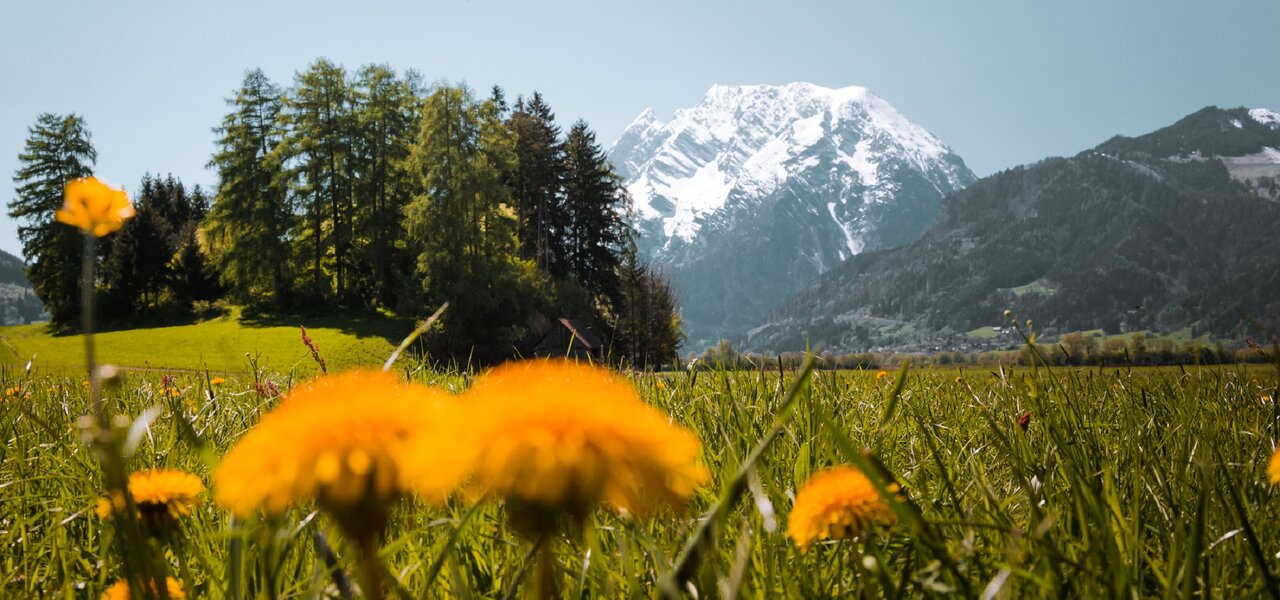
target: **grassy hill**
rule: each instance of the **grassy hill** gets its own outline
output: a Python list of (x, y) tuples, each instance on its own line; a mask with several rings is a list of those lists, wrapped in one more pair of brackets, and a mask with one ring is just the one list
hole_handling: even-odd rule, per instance
[[(305, 326), (331, 370), (363, 365), (380, 365), (414, 326), (408, 321), (378, 316), (346, 317), (275, 317), (267, 319), (244, 316), (237, 310), (230, 315), (194, 324), (134, 329), (101, 333), (95, 336), (99, 362), (132, 368), (191, 369), (225, 372), (239, 372), (248, 370), (248, 356), (256, 356), (260, 365), (275, 371), (309, 373), (319, 370), (301, 341), (299, 326)], [(34, 356), (36, 367), (47, 372), (83, 369), (83, 339), (77, 335), (53, 335), (44, 324), (0, 327), (0, 365), (21, 367)]]

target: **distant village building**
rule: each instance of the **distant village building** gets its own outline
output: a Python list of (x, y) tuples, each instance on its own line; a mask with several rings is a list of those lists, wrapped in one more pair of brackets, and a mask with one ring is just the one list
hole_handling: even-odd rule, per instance
[(580, 360), (604, 361), (604, 345), (602, 340), (590, 327), (578, 320), (563, 318), (548, 320), (543, 319), (535, 325), (535, 331), (542, 336), (532, 351), (534, 357), (563, 357)]

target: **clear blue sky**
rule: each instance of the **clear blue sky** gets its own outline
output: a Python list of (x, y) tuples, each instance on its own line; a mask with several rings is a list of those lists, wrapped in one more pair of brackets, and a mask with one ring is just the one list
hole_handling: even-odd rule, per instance
[[(535, 0), (516, 2), (451, 0), (404, 2), (257, 1), (253, 2), (5, 2), (0, 7), (0, 198), (7, 202), (27, 128), (40, 112), (78, 112), (88, 120), (99, 155), (98, 176), (133, 189), (144, 172), (173, 173), (185, 182), (212, 185), (216, 177), (204, 167), (213, 149), (211, 127), (218, 123), (246, 68), (260, 67), (281, 85), (321, 55), (353, 68), (373, 61), (418, 70), (429, 80), (464, 80), (480, 91), (499, 83), (512, 95), (541, 90), (565, 126), (577, 117), (588, 119), (606, 145), (646, 106), (665, 119), (676, 109), (696, 103), (711, 85), (809, 81), (827, 86), (866, 85), (954, 148), (980, 176), (1052, 155), (1070, 155), (1118, 133), (1138, 135), (1207, 105), (1280, 108), (1280, 3), (1275, 0), (1190, 1), (1118, 0), (1052, 2), (1005, 0), (735, 2), (634, 0), (628, 2)], [(15, 222), (0, 216), (0, 248), (18, 253)]]

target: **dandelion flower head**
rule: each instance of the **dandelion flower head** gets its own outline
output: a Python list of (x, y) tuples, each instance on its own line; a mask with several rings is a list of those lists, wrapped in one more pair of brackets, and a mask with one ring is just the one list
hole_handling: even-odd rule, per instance
[(605, 503), (642, 515), (659, 503), (677, 507), (709, 478), (705, 468), (698, 463), (699, 445), (697, 437), (642, 401), (630, 383), (606, 369), (560, 360), (538, 360), (502, 365), (480, 376), (464, 396), (479, 442), (474, 467), (475, 482), (482, 491), (548, 513), (581, 518), (594, 504)]
[(54, 213), (57, 221), (76, 227), (88, 234), (98, 237), (104, 236), (121, 228), (125, 220), (134, 216), (135, 212), (124, 190), (112, 188), (95, 177), (87, 177), (71, 180), (64, 188), (64, 206)]
[(813, 475), (802, 487), (798, 493), (788, 521), (788, 534), (801, 549), (806, 549), (814, 541), (828, 539), (841, 539), (854, 536), (874, 524), (891, 523), (894, 518), (890, 508), (861, 470), (847, 466), (838, 466)]
[[(121, 580), (106, 589), (99, 600), (132, 600), (133, 598), (130, 593), (130, 589), (127, 581)], [(169, 600), (185, 600), (185, 594), (181, 582), (171, 577), (166, 577), (166, 583), (167, 593)], [(159, 594), (151, 594), (151, 596), (156, 596)]]
[[(441, 425), (441, 413), (449, 395), (421, 385), (399, 383), (392, 374), (356, 371), (337, 375), (325, 375), (287, 393), (277, 408), (263, 417), (227, 454), (214, 474), (215, 500), (239, 516), (248, 516), (260, 509), (269, 514), (280, 514), (293, 503), (314, 499), (341, 519), (341, 513), (379, 512), (405, 491), (401, 466), (405, 444), (411, 436), (428, 433), (434, 425)], [(420, 478), (418, 485), (441, 497), (456, 484), (459, 474), (436, 472)]]
[[(156, 519), (176, 518), (188, 515), (199, 502), (199, 496), (204, 490), (204, 486), (198, 477), (181, 469), (159, 468), (131, 473), (128, 479), (128, 490), (145, 522)], [(120, 496), (112, 498), (100, 498), (94, 511), (102, 518), (111, 518), (115, 513), (124, 509), (124, 498)]]
[(1270, 460), (1268, 468), (1268, 475), (1270, 483), (1274, 485), (1280, 485), (1280, 449), (1277, 450)]

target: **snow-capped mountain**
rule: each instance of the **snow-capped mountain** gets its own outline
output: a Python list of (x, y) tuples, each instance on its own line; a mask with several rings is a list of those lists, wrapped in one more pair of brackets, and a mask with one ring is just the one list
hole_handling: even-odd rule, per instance
[(671, 275), (680, 298), (691, 349), (696, 350), (769, 309), (821, 273), (858, 253), (913, 242), (936, 218), (941, 197), (976, 180), (961, 159), (933, 135), (905, 118), (887, 102), (861, 86), (831, 89), (807, 83), (782, 85), (713, 86), (697, 106), (677, 111), (668, 123), (647, 109), (629, 125), (610, 150), (610, 156), (632, 196), (641, 252)]

